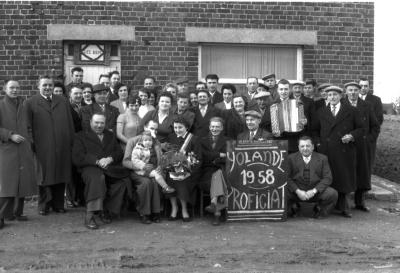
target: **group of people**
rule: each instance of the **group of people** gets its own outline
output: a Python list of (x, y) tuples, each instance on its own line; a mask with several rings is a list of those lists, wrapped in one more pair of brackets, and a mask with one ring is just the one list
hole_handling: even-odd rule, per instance
[[(69, 207), (86, 206), (85, 227), (96, 230), (100, 223), (108, 224), (121, 214), (121, 210), (133, 203), (142, 223), (147, 224), (160, 222), (160, 215), (164, 207), (163, 198), (169, 199), (171, 209), (168, 220), (175, 221), (180, 218), (185, 222), (192, 220), (187, 205), (195, 206), (198, 189), (210, 193), (210, 203), (205, 209), (213, 215), (212, 225), (218, 225), (226, 219), (229, 182), (226, 178), (225, 163), (229, 146), (245, 142), (262, 142), (269, 139), (288, 140), (288, 212), (293, 217), (298, 214), (301, 202), (315, 202), (314, 218), (326, 216), (334, 207), (345, 217), (351, 217), (349, 194), (355, 192), (355, 208), (364, 211), (369, 210), (365, 203), (365, 194), (371, 187), (371, 172), (375, 155), (376, 142), (383, 119), (381, 100), (370, 92), (368, 79), (346, 83), (344, 89), (328, 84), (317, 85), (315, 80), (289, 82), (283, 78), (277, 81), (274, 73), (260, 79), (248, 76), (245, 91), (237, 91), (235, 85), (223, 83), (219, 91), (219, 77), (214, 74), (207, 75), (204, 82), (197, 82), (191, 90), (187, 79), (179, 79), (162, 87), (158, 86), (154, 77), (145, 77), (142, 87), (132, 90), (128, 85), (121, 83), (119, 71), (100, 75), (98, 84), (83, 83), (83, 68), (76, 67), (71, 70), (72, 82), (65, 86), (46, 75), (38, 80), (38, 94), (24, 100), (20, 94), (20, 85), (15, 79), (4, 82), (5, 97), (0, 101), (0, 229), (6, 220), (26, 221), (27, 217), (23, 214), (24, 197), (38, 194), (38, 213), (44, 216), (50, 213), (66, 213), (65, 198)], [(302, 109), (296, 131), (290, 131), (279, 125), (281, 114), (273, 114), (286, 109), (290, 100)]]

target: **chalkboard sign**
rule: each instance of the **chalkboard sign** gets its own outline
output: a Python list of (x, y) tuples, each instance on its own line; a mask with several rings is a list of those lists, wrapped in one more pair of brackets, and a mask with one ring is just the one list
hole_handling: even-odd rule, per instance
[(233, 146), (227, 154), (227, 170), (226, 170), (228, 185), (228, 221), (259, 220), (266, 220), (279, 221), (286, 220), (286, 199), (285, 193), (287, 182), (287, 141), (269, 140), (259, 142), (240, 143), (236, 146)]

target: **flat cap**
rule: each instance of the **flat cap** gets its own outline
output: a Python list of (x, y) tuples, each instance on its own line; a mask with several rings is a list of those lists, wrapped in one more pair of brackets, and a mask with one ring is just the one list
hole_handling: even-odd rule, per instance
[(317, 83), (315, 79), (307, 79), (305, 83), (307, 85), (313, 85), (314, 87), (318, 84)]
[(302, 81), (296, 80), (292, 82), (292, 86), (298, 85), (305, 86), (305, 83)]
[(103, 84), (97, 84), (93, 86), (93, 90), (92, 93), (98, 93), (104, 91), (109, 91), (109, 88), (107, 87)]
[(324, 84), (320, 84), (317, 89), (319, 93), (322, 89), (328, 88), (327, 87), (331, 86), (331, 85), (327, 83), (322, 83)]
[(343, 91), (343, 89), (337, 86), (329, 86), (329, 87), (325, 89), (325, 93), (326, 92), (334, 91), (338, 93), (342, 93)]
[(276, 76), (273, 72), (272, 74), (264, 75), (266, 76), (262, 77), (262, 80), (266, 80), (270, 78), (276, 78)]
[(259, 118), (261, 119), (262, 117), (261, 113), (255, 110), (249, 110), (251, 111), (246, 111), (245, 114), (245, 116), (250, 116), (254, 117)]
[(265, 91), (261, 91), (259, 92), (255, 95), (254, 95), (253, 99), (259, 99), (257, 98), (267, 97), (271, 95), (270, 92)]
[(185, 78), (177, 78), (179, 79), (175, 80), (175, 84), (189, 83), (187, 82), (189, 81)]
[(346, 88), (349, 86), (355, 86), (359, 88), (360, 90), (361, 88), (361, 86), (356, 82), (347, 82), (349, 83), (345, 83), (344, 86)]

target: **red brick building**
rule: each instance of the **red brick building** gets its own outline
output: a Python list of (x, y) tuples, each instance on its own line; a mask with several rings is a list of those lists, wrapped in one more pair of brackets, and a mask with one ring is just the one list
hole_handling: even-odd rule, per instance
[(201, 79), (208, 73), (217, 73), (223, 82), (244, 83), (247, 76), (261, 76), (274, 71), (278, 78), (299, 79), (315, 78), (319, 82), (338, 84), (364, 76), (373, 80), (374, 24), (374, 3), (367, 3), (239, 2), (75, 2), (8, 1), (0, 3), (0, 81), (10, 78), (18, 79), (27, 93), (36, 90), (36, 81), (39, 75), (47, 74), (64, 75), (68, 83), (70, 67), (78, 65), (85, 69), (84, 81), (95, 83), (100, 72), (118, 69), (122, 75), (122, 81), (137, 86), (141, 84), (144, 75), (153, 75), (161, 85), (180, 77), (186, 77), (193, 83)]

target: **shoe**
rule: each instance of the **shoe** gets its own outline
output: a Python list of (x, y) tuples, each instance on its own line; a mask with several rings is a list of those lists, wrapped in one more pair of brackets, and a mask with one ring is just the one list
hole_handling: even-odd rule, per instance
[(4, 218), (0, 219), (0, 229), (3, 229), (4, 227)]
[(297, 205), (295, 204), (291, 206), (290, 210), (289, 217), (295, 218), (299, 216), (299, 209)]
[(220, 218), (221, 222), (226, 222), (228, 218), (228, 213), (226, 208), (222, 210), (221, 209), (221, 214)]
[(185, 222), (191, 222), (192, 220), (190, 216), (188, 217), (182, 217), (182, 221)]
[(43, 209), (44, 210), (39, 210), (39, 215), (45, 216), (49, 214), (49, 210)]
[(175, 190), (175, 189), (171, 187), (167, 186), (166, 188), (163, 188), (162, 192), (165, 194), (170, 194), (176, 191)]
[(94, 218), (93, 215), (89, 216), (87, 215), (85, 219), (85, 227), (92, 230), (98, 229), (99, 227)]
[(341, 214), (343, 217), (348, 218), (352, 218), (352, 214), (350, 212), (346, 211), (342, 211)]
[(66, 203), (67, 208), (75, 208), (79, 206), (78, 202), (74, 201), (67, 200)]
[(161, 222), (160, 215), (157, 213), (156, 213), (152, 215), (152, 220), (151, 218), (152, 222), (156, 223), (160, 223)]
[(370, 209), (364, 205), (357, 205), (356, 204), (355, 209), (366, 212), (370, 212)]
[(212, 203), (204, 209), (206, 210), (206, 211), (213, 214), (216, 212), (216, 205), (213, 203)]
[(314, 212), (313, 217), (315, 219), (320, 219), (321, 217), (321, 208), (317, 205), (315, 205), (313, 209)]
[(169, 216), (168, 219), (168, 221), (175, 221), (179, 218), (177, 216), (173, 217), (174, 216)]
[(54, 208), (53, 211), (57, 213), (66, 213), (67, 212), (65, 208)]
[(141, 215), (140, 218), (141, 218), (141, 222), (144, 224), (151, 224), (152, 222), (149, 218), (149, 217), (145, 215)]
[(105, 224), (110, 224), (112, 222), (112, 218), (111, 217), (108, 213), (104, 212), (103, 212), (99, 214), (99, 218), (101, 221), (102, 222)]
[(214, 217), (212, 223), (213, 226), (219, 226), (221, 223), (220, 219), (220, 215), (214, 215)]

